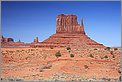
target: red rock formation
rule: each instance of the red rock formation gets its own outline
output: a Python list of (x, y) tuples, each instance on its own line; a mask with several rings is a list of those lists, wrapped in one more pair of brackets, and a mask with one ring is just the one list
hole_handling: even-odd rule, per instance
[(70, 46), (76, 49), (77, 48), (93, 48), (91, 47), (96, 48), (104, 48), (105, 46), (96, 42), (88, 37), (85, 33), (84, 28), (83, 19), (81, 20), (81, 24), (82, 25), (78, 24), (77, 20), (77, 16), (75, 15), (68, 15), (60, 14), (62, 15), (58, 15), (56, 19), (56, 34), (54, 34), (47, 39), (42, 42), (38, 42), (38, 37), (34, 39), (34, 42), (30, 44), (25, 44), (21, 42), (16, 42), (10, 43), (10, 41), (13, 41), (13, 39), (9, 38), (5, 39), (7, 38), (2, 37), (2, 42), (7, 42), (7, 43), (9, 42), (9, 46), (23, 46), (38, 47), (65, 47)]
[(2, 36), (1, 38), (1, 42), (14, 42), (14, 39), (12, 38), (5, 38)]
[(34, 40), (34, 43), (38, 43), (38, 38), (37, 36)]
[(70, 46), (76, 48), (93, 48), (91, 47), (96, 48), (104, 48), (105, 46), (96, 42), (88, 37), (85, 33), (84, 29), (83, 18), (81, 21), (81, 25), (78, 24), (77, 20), (77, 16), (75, 15), (68, 15), (60, 14), (62, 15), (58, 15), (56, 19), (56, 34), (54, 34), (47, 39), (40, 43), (36, 44), (36, 46), (43, 47), (65, 47)]
[(6, 38), (2, 36), (1, 39), (1, 47), (29, 47), (31, 45), (29, 44), (25, 44), (25, 43), (20, 41), (20, 39), (18, 42), (14, 42), (14, 39), (12, 38)]
[[(77, 20), (77, 16), (75, 15), (68, 15), (60, 14), (62, 15), (58, 15), (56, 19), (56, 33), (86, 33), (84, 31), (84, 27), (82, 23), (81, 27), (78, 23)], [(83, 19), (82, 22), (83, 23)]]

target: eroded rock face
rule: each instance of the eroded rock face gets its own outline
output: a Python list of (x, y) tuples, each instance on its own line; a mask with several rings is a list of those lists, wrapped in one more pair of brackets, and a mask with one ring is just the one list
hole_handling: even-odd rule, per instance
[(77, 16), (75, 15), (68, 15), (60, 14), (62, 15), (58, 15), (56, 19), (56, 34), (51, 35), (49, 38), (38, 44), (38, 46), (43, 47), (65, 47), (70, 46), (76, 48), (74, 49), (79, 48), (84, 48), (82, 49), (87, 48), (104, 48), (105, 46), (96, 42), (88, 37), (85, 33), (84, 28), (83, 19), (81, 20), (81, 24), (82, 25), (78, 24), (77, 20)]
[(29, 44), (25, 44), (25, 43), (20, 41), (20, 39), (18, 42), (14, 42), (14, 39), (12, 38), (6, 38), (2, 36), (1, 39), (1, 47), (29, 47)]
[[(77, 21), (77, 16), (75, 15), (68, 15), (60, 14), (62, 15), (58, 15), (56, 19), (56, 33), (85, 33), (84, 30), (84, 26), (80, 26)], [(83, 22), (83, 21), (82, 20), (82, 22)], [(81, 25), (82, 25), (82, 24), (81, 23)]]
[(1, 42), (14, 42), (14, 39), (12, 38), (6, 38), (2, 36), (1, 38)]

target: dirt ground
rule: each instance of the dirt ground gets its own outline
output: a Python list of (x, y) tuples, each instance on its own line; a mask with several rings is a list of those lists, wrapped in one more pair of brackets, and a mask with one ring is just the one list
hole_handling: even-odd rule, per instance
[(98, 48), (82, 49), (75, 49), (69, 48), (71, 49), (63, 48), (52, 48), (54, 49), (48, 48), (2, 48), (2, 69), (1, 80), (8, 80), (12, 81), (15, 80), (19, 81), (23, 80), (28, 81), (32, 80), (37, 81), (91, 81), (117, 81), (119, 80), (121, 71), (120, 70), (120, 56), (121, 50), (119, 49), (113, 50), (115, 49), (107, 50)]

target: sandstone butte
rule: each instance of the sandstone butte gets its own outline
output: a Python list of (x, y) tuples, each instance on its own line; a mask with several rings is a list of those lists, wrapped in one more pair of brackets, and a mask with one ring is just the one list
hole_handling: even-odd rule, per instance
[(38, 37), (35, 38), (33, 43), (27, 44), (24, 43), (19, 41), (17, 42), (13, 42), (15, 41), (11, 38), (4, 38), (2, 35), (2, 47), (53, 47), (51, 48), (56, 47), (66, 47), (70, 46), (68, 47), (79, 48), (104, 48), (106, 47), (102, 44), (96, 42), (88, 37), (85, 32), (84, 28), (83, 19), (81, 20), (81, 24), (82, 25), (78, 24), (77, 20), (77, 16), (75, 15), (70, 14), (72, 15), (67, 14), (69, 15), (67, 15), (61, 14), (57, 16), (56, 21), (56, 33), (51, 36), (47, 39), (42, 42), (40, 42), (38, 41)]
[(68, 81), (66, 82), (73, 81), (98, 81), (96, 82), (103, 81), (112, 81), (116, 82), (120, 80), (121, 78), (120, 61), (120, 57), (121, 49), (119, 48), (113, 48), (107, 47), (102, 44), (98, 43), (91, 39), (86, 35), (84, 26), (83, 19), (81, 20), (81, 24), (78, 24), (76, 15), (69, 14), (67, 15), (61, 14), (57, 16), (56, 21), (56, 33), (52, 35), (48, 38), (45, 40), (41, 42), (38, 41), (38, 37), (36, 37), (32, 43), (27, 44), (19, 40), (18, 42), (14, 42), (14, 39), (10, 38), (1, 37), (1, 44), (2, 48), (1, 51), (2, 55), (1, 60), (2, 58), (1, 69), (1, 81), (45, 81)]

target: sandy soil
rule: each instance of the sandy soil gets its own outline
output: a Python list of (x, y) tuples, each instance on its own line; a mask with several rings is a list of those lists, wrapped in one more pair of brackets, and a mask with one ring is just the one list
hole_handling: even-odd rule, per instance
[[(66, 81), (86, 81), (90, 80), (95, 81), (105, 80), (110, 81), (118, 81), (120, 76), (120, 55), (121, 51), (118, 49), (119, 50), (115, 50), (95, 49), (94, 48), (88, 49), (74, 49), (68, 50), (65, 48), (52, 48), (54, 49), (46, 48), (2, 48), (2, 69), (1, 80), (7, 79), (12, 80), (19, 80), (17, 81), (23, 80), (30, 81), (28, 80), (43, 81), (59, 81), (57, 80)], [(59, 50), (61, 55), (60, 57), (56, 57), (56, 55), (55, 55)], [(70, 57), (72, 53), (74, 57)]]

